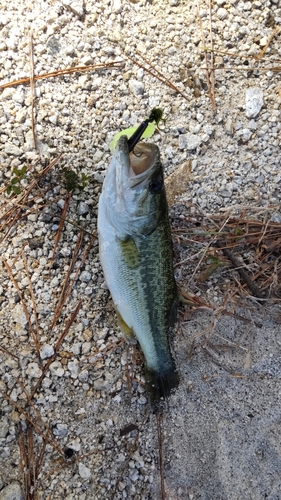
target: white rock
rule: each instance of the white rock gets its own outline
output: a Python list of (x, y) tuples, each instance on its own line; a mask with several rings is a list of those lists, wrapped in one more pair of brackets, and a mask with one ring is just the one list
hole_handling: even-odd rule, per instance
[(12, 316), (15, 322), (19, 324), (22, 328), (26, 328), (25, 327), (28, 322), (25, 313), (21, 304), (19, 303), (20, 304), (16, 304), (12, 311)]
[(83, 408), (78, 409), (75, 413), (77, 415), (84, 415), (86, 412), (85, 408), (81, 407)]
[(108, 383), (103, 379), (98, 379), (94, 381), (94, 387), (95, 389), (100, 391), (105, 390), (108, 388)]
[(97, 162), (101, 160), (103, 156), (104, 152), (100, 150), (97, 150), (92, 157), (93, 162)]
[(66, 247), (62, 247), (60, 250), (60, 254), (61, 254), (65, 257), (69, 256), (70, 254), (71, 256), (71, 249), (70, 249)]
[(52, 288), (57, 287), (59, 283), (59, 279), (55, 276), (50, 282), (50, 287)]
[(144, 396), (140, 396), (139, 400), (138, 398), (138, 403), (142, 405), (146, 404), (147, 402), (147, 398)]
[(40, 350), (40, 355), (41, 359), (46, 359), (51, 357), (54, 353), (54, 349), (52, 345), (46, 344), (42, 346)]
[(89, 375), (87, 370), (82, 370), (84, 371), (80, 372), (79, 377), (78, 377), (80, 382), (87, 382), (88, 380), (88, 375)]
[(270, 219), (270, 221), (278, 223), (281, 223), (281, 213), (277, 212), (273, 213)]
[(242, 3), (244, 10), (245, 11), (250, 11), (252, 8), (252, 2), (248, 1), (249, 2), (245, 2), (244, 5)]
[(35, 378), (40, 378), (40, 377), (42, 373), (41, 369), (39, 367), (36, 362), (32, 362), (30, 363), (29, 363), (27, 368), (26, 371), (26, 372), (30, 377)]
[(16, 90), (14, 89), (16, 88), (7, 87), (9, 88), (4, 89), (1, 95), (1, 100), (10, 99), (14, 94)]
[(228, 14), (227, 10), (224, 8), (219, 8), (217, 12), (217, 14), (221, 21), (222, 20), (223, 20), (227, 18)]
[(82, 353), (84, 354), (88, 354), (90, 352), (92, 345), (92, 343), (90, 342), (84, 342), (82, 346)]
[(0, 500), (24, 500), (24, 495), (21, 488), (20, 484), (16, 481), (14, 481), (0, 491)]
[(179, 135), (179, 148), (182, 149), (192, 150), (197, 148), (201, 143), (202, 142), (201, 138), (197, 135), (190, 133), (185, 133), (187, 134), (183, 134)]
[(5, 438), (7, 435), (9, 431), (9, 424), (6, 418), (4, 418), (0, 420), (0, 438)]
[(19, 156), (24, 152), (19, 147), (11, 143), (7, 142), (4, 149), (6, 154), (17, 156)]
[(91, 280), (91, 273), (88, 271), (82, 271), (80, 275), (79, 279), (84, 282), (87, 282)]
[(62, 4), (69, 10), (79, 17), (82, 17), (84, 14), (84, 1), (82, 0), (62, 0)]
[(58, 117), (58, 115), (56, 114), (52, 115), (51, 115), (48, 117), (50, 122), (54, 124), (55, 125), (57, 125)]
[(137, 80), (133, 79), (129, 81), (129, 87), (132, 93), (133, 93), (137, 96), (143, 95), (144, 91), (144, 87), (143, 83)]
[(74, 343), (71, 349), (71, 351), (74, 353), (72, 354), (79, 355), (81, 351), (81, 342), (77, 342), (79, 343)]
[(189, 128), (189, 132), (194, 135), (197, 135), (199, 132), (201, 128), (201, 125), (199, 124), (195, 125), (190, 125)]
[(45, 377), (42, 382), (42, 386), (45, 388), (47, 388), (51, 387), (52, 383), (52, 380), (50, 378), (46, 377)]
[(84, 55), (86, 56), (82, 57), (81, 62), (82, 65), (90, 65), (94, 64), (94, 59), (89, 55)]
[(18, 260), (20, 261), (16, 262), (15, 267), (17, 271), (18, 271), (24, 268), (24, 265), (22, 260)]
[(80, 215), (84, 215), (88, 213), (89, 212), (89, 208), (88, 204), (82, 201), (79, 204), (78, 208), (79, 212)]
[(69, 361), (68, 364), (68, 370), (69, 370), (71, 374), (71, 378), (76, 379), (78, 376), (79, 366), (77, 362), (75, 361)]
[(13, 98), (13, 101), (18, 102), (16, 103), (22, 104), (24, 103), (25, 97), (23, 92), (18, 91), (16, 92), (15, 92), (12, 98)]
[(125, 110), (123, 113), (122, 118), (122, 120), (126, 121), (129, 120), (130, 116), (130, 112), (129, 110)]
[(266, 37), (262, 37), (259, 41), (260, 46), (262, 47), (266, 46), (266, 45), (268, 42), (268, 38)]
[(246, 117), (249, 118), (256, 118), (263, 106), (263, 93), (261, 88), (257, 87), (252, 87), (246, 90)]
[(117, 13), (121, 13), (122, 9), (122, 4), (121, 0), (113, 0), (113, 10)]
[(141, 40), (137, 45), (137, 50), (142, 53), (146, 53), (147, 51), (147, 47)]
[(143, 68), (139, 68), (137, 71), (137, 79), (140, 80), (142, 79), (144, 75), (144, 71)]
[(64, 208), (65, 201), (62, 199), (60, 199), (57, 203), (58, 207), (62, 209)]
[(223, 197), (226, 198), (230, 198), (232, 194), (232, 191), (229, 190), (223, 187), (219, 190), (219, 194)]
[(243, 130), (242, 128), (241, 134), (243, 138), (244, 142), (245, 141), (251, 140), (250, 139), (252, 135), (252, 131), (248, 128), (244, 128)]
[(91, 475), (91, 473), (90, 469), (86, 467), (83, 463), (79, 462), (78, 468), (80, 477), (84, 479), (90, 479)]
[(68, 426), (65, 424), (58, 423), (54, 429), (53, 430), (53, 434), (60, 437), (65, 437), (68, 433)]
[(58, 361), (54, 361), (50, 366), (50, 371), (55, 375), (59, 377), (61, 377), (63, 376), (65, 371), (62, 367), (60, 363)]

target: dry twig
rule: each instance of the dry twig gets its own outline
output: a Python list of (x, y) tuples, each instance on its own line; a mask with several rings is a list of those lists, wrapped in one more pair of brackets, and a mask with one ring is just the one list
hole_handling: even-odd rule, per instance
[(32, 31), (30, 31), (29, 36), (29, 41), (30, 63), (30, 81), (31, 103), (31, 120), (32, 130), (34, 145), (34, 149), (37, 150), (37, 143), (35, 131), (35, 119), (34, 115), (35, 111), (34, 107), (35, 103), (35, 95), (34, 74), (34, 67), (33, 46), (33, 42)]
[(145, 67), (145, 66), (132, 57), (126, 52), (123, 54), (135, 64), (144, 70), (152, 76), (156, 78), (170, 88), (184, 97), (184, 99), (188, 100), (187, 96), (177, 87), (152, 65), (143, 55), (138, 52), (140, 51), (135, 50), (134, 52), (145, 61), (145, 62), (150, 68)]
[(280, 27), (276, 27), (271, 35), (268, 40), (266, 44), (256, 58), (257, 62), (261, 59), (269, 46), (273, 38), (279, 33), (280, 29)]
[(63, 307), (67, 300), (70, 294), (74, 284), (77, 278), (81, 268), (85, 261), (93, 242), (93, 237), (90, 241), (85, 250), (79, 265), (77, 269), (74, 277), (69, 285), (68, 284), (69, 277), (77, 259), (80, 247), (82, 243), (83, 231), (81, 231), (80, 236), (77, 241), (72, 261), (64, 282), (62, 289), (54, 315), (53, 321), (52, 321), (50, 329), (52, 330), (60, 315)]
[(165, 500), (166, 498), (165, 490), (164, 475), (164, 465), (163, 444), (163, 435), (162, 428), (163, 420), (163, 416), (162, 412), (157, 412), (156, 415), (157, 430), (158, 440), (159, 462), (160, 477), (161, 489), (161, 500)]
[(5, 393), (0, 389), (0, 394), (13, 406), (17, 409), (20, 414), (24, 416), (27, 421), (31, 424), (42, 437), (45, 440), (52, 446), (52, 448), (56, 449), (59, 454), (63, 454), (58, 444), (54, 439), (50, 439), (48, 435), (43, 433), (43, 432), (37, 424), (24, 409), (20, 406), (14, 401)]
[(31, 298), (33, 310), (36, 331), (34, 332), (34, 336), (35, 346), (38, 358), (39, 358), (40, 354), (39, 352), (40, 350), (40, 339), (39, 332), (38, 317), (36, 307), (35, 297), (34, 295), (29, 272), (28, 267), (27, 261), (23, 249), (22, 251), (22, 257), (28, 281)]
[(37, 336), (33, 329), (28, 311), (26, 304), (17, 282), (14, 277), (11, 270), (10, 266), (4, 258), (2, 258), (2, 260), (11, 280), (15, 287), (20, 298), (21, 303), (28, 323), (31, 335), (33, 339), (37, 351), (38, 345), (37, 346), (38, 339), (37, 341)]
[(69, 193), (68, 192), (65, 200), (62, 212), (62, 216), (60, 219), (59, 227), (56, 235), (53, 252), (51, 262), (51, 266), (54, 259), (55, 254), (61, 235), (65, 220), (65, 217), (69, 207), (72, 196), (72, 192)]
[(43, 368), (42, 373), (31, 393), (30, 398), (31, 396), (32, 399), (45, 376), (50, 365), (54, 360), (60, 348), (62, 343), (70, 328), (78, 313), (82, 303), (82, 301), (80, 300), (70, 318), (66, 325), (66, 326), (55, 346), (54, 351), (55, 351), (52, 357), (50, 357)]
[[(210, 73), (207, 55), (207, 52), (205, 48), (206, 47), (206, 43), (204, 33), (202, 21), (200, 15), (200, 7), (199, 0), (197, 0), (197, 5), (198, 15), (201, 33), (202, 38), (202, 42), (204, 50), (204, 54), (206, 66), (206, 78), (209, 96), (212, 104), (213, 111), (215, 114), (216, 110), (216, 105), (213, 92), (212, 85), (210, 79)], [(213, 67), (212, 70), (214, 69)]]
[[(77, 66), (63, 69), (39, 75), (34, 76), (35, 81), (53, 77), (61, 76), (76, 73), (81, 73), (89, 71), (93, 71), (112, 68), (116, 68), (116, 69), (124, 67), (123, 61), (118, 61), (116, 62), (111, 62), (102, 64), (98, 64), (86, 66)], [(9, 87), (26, 83), (30, 83), (30, 77), (21, 78), (21, 79), (10, 82), (0, 85), (0, 89), (8, 88)]]

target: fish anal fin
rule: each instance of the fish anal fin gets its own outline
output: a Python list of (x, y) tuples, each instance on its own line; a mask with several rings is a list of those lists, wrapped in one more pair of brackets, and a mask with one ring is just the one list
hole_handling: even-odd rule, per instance
[(127, 324), (124, 320), (121, 315), (117, 309), (115, 309), (118, 321), (119, 326), (124, 337), (130, 344), (136, 344), (137, 342), (134, 332)]

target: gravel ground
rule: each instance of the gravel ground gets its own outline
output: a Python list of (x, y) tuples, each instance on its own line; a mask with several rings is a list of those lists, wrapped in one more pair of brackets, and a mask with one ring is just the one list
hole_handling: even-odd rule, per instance
[[(30, 29), (33, 37), (34, 75), (71, 67), (116, 63), (116, 67), (45, 78), (35, 82), (35, 132), (38, 146), (35, 151), (32, 130), (30, 85), (24, 83), (0, 89), (1, 226), (0, 297), (0, 399), (0, 500), (41, 499), (161, 499), (156, 416), (150, 412), (143, 383), (142, 353), (127, 348), (120, 335), (99, 262), (96, 229), (97, 205), (102, 181), (111, 156), (108, 144), (116, 132), (141, 122), (156, 105), (162, 108), (167, 121), (162, 132), (152, 138), (159, 145), (165, 170), (180, 197), (172, 199), (171, 216), (173, 230), (185, 218), (197, 214), (250, 213), (281, 224), (280, 117), (281, 89), (279, 81), (280, 33), (276, 32), (261, 60), (255, 60), (281, 22), (281, 9), (278, 0), (235, 1), (214, 0), (212, 8), (212, 37), (215, 50), (215, 99), (217, 110), (214, 114), (208, 94), (202, 36), (210, 48), (209, 2), (200, 1), (200, 25), (196, 2), (180, 0), (107, 0), (91, 2), (76, 0), (21, 2), (2, 0), (0, 22), (0, 85), (30, 76)], [(201, 287), (197, 284), (191, 247), (184, 247), (175, 236), (176, 277), (181, 287), (214, 306), (214, 310), (198, 310), (192, 315), (182, 311), (180, 325), (174, 337), (174, 351), (181, 378), (180, 388), (171, 397), (162, 417), (166, 499), (242, 500), (281, 499), (281, 427), (280, 300), (259, 301), (242, 293), (230, 271), (218, 272)], [(127, 57), (126, 53), (143, 65), (145, 58), (183, 93), (174, 91)], [(220, 314), (220, 305), (232, 291), (231, 308), (247, 319)], [(20, 187), (20, 193), (9, 199), (6, 188)], [(71, 177), (77, 187), (70, 197), (66, 188)], [(54, 252), (55, 240), (63, 216), (66, 220)], [(48, 170), (49, 163), (62, 154), (58, 162)]]

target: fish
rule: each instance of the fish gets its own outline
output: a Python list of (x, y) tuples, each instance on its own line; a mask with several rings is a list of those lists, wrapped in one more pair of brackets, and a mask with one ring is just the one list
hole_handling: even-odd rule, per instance
[(152, 143), (139, 142), (130, 154), (127, 136), (120, 136), (112, 160), (107, 170), (98, 204), (98, 218), (99, 254), (105, 280), (112, 297), (119, 324), (124, 337), (129, 341), (138, 341), (145, 357), (145, 378), (150, 402), (156, 406), (161, 399), (166, 398), (179, 383), (179, 376), (171, 351), (169, 337), (176, 320), (177, 310), (177, 289), (173, 269), (172, 241), (171, 234), (160, 153), (158, 146)]

